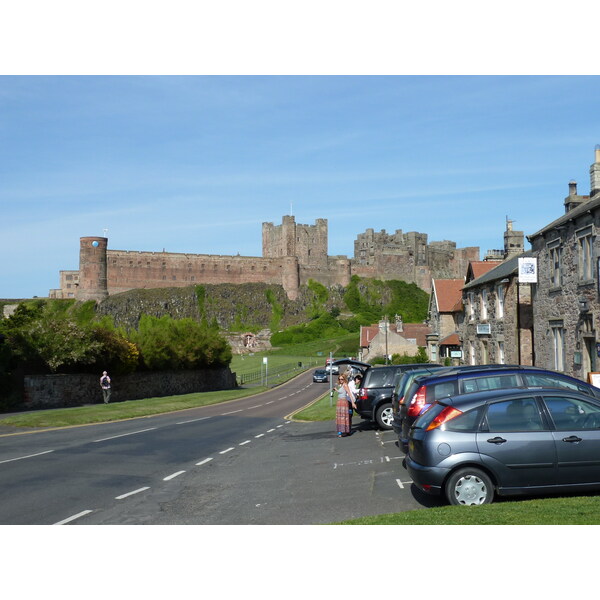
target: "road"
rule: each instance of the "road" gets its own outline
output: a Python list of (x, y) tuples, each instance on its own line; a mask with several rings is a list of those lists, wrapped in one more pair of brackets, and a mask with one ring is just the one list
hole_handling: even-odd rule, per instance
[(0, 436), (0, 524), (311, 524), (328, 523), (366, 515), (420, 508), (432, 502), (414, 490), (401, 464), (403, 455), (396, 446), (393, 432), (377, 432), (368, 422), (358, 423), (351, 438), (336, 438), (332, 422), (304, 423), (290, 421), (287, 416), (324, 393), (325, 384), (313, 384), (310, 371), (277, 388), (252, 397), (216, 405), (121, 422)]

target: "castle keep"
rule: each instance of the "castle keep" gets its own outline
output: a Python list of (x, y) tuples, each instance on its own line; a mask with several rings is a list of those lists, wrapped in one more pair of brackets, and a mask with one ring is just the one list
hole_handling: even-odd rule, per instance
[(262, 257), (227, 256), (219, 255), (121, 250), (109, 250), (107, 237), (80, 237), (79, 271), (60, 271), (60, 289), (50, 290), (50, 297), (100, 301), (110, 295), (138, 288), (182, 287), (200, 284), (237, 283), (262, 283), (282, 285), (291, 300), (296, 298), (300, 287), (312, 279), (330, 287), (335, 285), (348, 286), (352, 275), (386, 280), (399, 279), (416, 284), (429, 293), (432, 278), (449, 278), (460, 277), (469, 261), (479, 259), (479, 247), (456, 248), (456, 243), (447, 241), (427, 243), (427, 234), (411, 232), (404, 235), (400, 229), (390, 236), (384, 231), (376, 233), (371, 229), (359, 235), (355, 243), (355, 258), (328, 255), (328, 227), (326, 219), (317, 219), (314, 225), (296, 224), (294, 216), (283, 216), (281, 225), (262, 223)]

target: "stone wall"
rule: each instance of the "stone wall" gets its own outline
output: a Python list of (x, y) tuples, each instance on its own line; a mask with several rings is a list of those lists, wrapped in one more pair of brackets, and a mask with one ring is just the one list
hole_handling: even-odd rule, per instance
[[(128, 375), (112, 376), (112, 385), (111, 402), (212, 391), (232, 389), (236, 387), (235, 374), (228, 368), (188, 371), (141, 372)], [(87, 374), (59, 375), (46, 375), (26, 376), (24, 382), (24, 398), (23, 409), (39, 409), (80, 406), (89, 404), (102, 403), (102, 394), (99, 382), (100, 376)]]

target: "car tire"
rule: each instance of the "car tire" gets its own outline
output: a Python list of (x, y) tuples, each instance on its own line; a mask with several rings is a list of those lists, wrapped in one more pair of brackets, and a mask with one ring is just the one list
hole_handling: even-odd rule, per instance
[(375, 418), (376, 422), (379, 428), (383, 430), (391, 430), (393, 421), (393, 414), (392, 407), (391, 403), (385, 403), (377, 408)]
[(491, 478), (480, 469), (469, 467), (458, 470), (451, 474), (446, 483), (445, 488), (445, 495), (448, 502), (452, 505), (479, 505), (492, 503), (494, 495), (494, 488)]

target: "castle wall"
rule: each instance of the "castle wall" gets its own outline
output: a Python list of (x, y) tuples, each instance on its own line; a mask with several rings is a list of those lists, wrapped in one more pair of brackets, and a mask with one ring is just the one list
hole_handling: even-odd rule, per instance
[(282, 285), (284, 274), (289, 272), (288, 261), (280, 259), (268, 259), (253, 257), (190, 254), (159, 252), (151, 252), (107, 250), (108, 293), (113, 294), (137, 288), (181, 287), (205, 283), (209, 284), (228, 283), (269, 283)]

